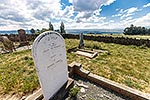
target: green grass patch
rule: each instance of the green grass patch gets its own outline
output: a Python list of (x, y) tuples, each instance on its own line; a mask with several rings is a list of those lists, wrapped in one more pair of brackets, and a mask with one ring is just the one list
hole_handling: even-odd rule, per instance
[[(98, 56), (92, 59), (86, 58), (87, 57), (77, 55), (73, 52), (67, 53), (67, 60), (68, 64), (74, 61), (81, 63), (84, 68), (96, 74), (112, 80), (117, 82), (128, 86), (145, 92), (150, 93), (150, 52), (150, 48), (145, 47), (118, 45), (120, 44), (107, 43), (92, 41), (86, 41), (85, 39), (84, 44), (85, 42), (85, 47), (87, 47), (92, 50), (93, 49), (99, 49), (109, 51), (105, 53), (99, 53)], [(24, 95), (27, 93), (31, 92), (40, 87), (37, 75), (35, 69), (31, 53), (31, 50), (27, 50), (23, 51), (6, 54), (0, 54), (0, 94), (15, 94)], [(80, 40), (74, 39), (65, 39), (66, 47), (67, 50), (71, 48), (78, 47), (79, 41)]]
[(38, 80), (34, 66), (33, 61), (30, 50), (28, 50), (24, 51), (18, 52), (6, 54), (0, 54), (0, 86), (0, 93), (3, 94), (7, 93), (8, 94), (12, 94), (16, 93), (22, 96), (22, 95), (26, 95), (24, 94), (31, 92), (39, 87), (39, 83)]
[(130, 38), (143, 39), (150, 39), (150, 35), (131, 35), (117, 34), (87, 34), (89, 35), (102, 36), (106, 36), (119, 37), (125, 37)]
[[(149, 48), (142, 46), (128, 46), (111, 43), (107, 43), (92, 41), (86, 41), (85, 39), (85, 47), (92, 48), (95, 46), (98, 47), (97, 49), (105, 50), (109, 52), (103, 53), (99, 53), (97, 57), (92, 59), (89, 59), (85, 57), (76, 55), (77, 54), (72, 53), (68, 53), (67, 56), (68, 63), (72, 63), (70, 62), (75, 61), (81, 63), (82, 63), (83, 67), (91, 72), (104, 77), (112, 80), (117, 82), (128, 86), (142, 91), (150, 93), (150, 69), (150, 48)], [(74, 39), (75, 40), (67, 39), (66, 40), (66, 44), (68, 48), (71, 48), (72, 46), (69, 46), (68, 42), (72, 41), (74, 42), (74, 45), (73, 44), (73, 42), (71, 45), (75, 46), (77, 46), (79, 42), (78, 40)]]

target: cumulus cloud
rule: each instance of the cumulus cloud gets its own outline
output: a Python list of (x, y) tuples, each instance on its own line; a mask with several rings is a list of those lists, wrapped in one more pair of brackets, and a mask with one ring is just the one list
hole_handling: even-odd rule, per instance
[[(72, 4), (68, 5), (61, 3), (61, 0), (0, 0), (0, 28), (2, 30), (12, 29), (27, 28), (25, 29), (37, 28), (41, 29), (42, 28), (48, 28), (48, 22), (51, 21), (54, 26), (55, 29), (59, 28), (61, 21), (65, 22), (65, 27), (68, 28), (89, 28), (87, 27), (96, 28), (112, 28), (123, 27), (130, 23), (137, 22), (134, 24), (146, 23), (146, 25), (148, 24), (150, 15), (148, 14), (140, 18), (136, 18), (136, 22), (132, 15), (134, 15), (134, 13), (140, 10), (136, 7), (132, 7), (128, 9), (121, 9), (119, 8), (115, 10), (119, 13), (112, 15), (112, 18), (116, 17), (120, 17), (121, 21), (116, 22), (112, 19), (108, 20), (105, 16), (101, 17), (102, 6), (106, 6), (111, 4), (116, 1), (114, 0), (68, 0), (68, 2)], [(149, 7), (149, 3), (143, 6), (144, 7)]]
[(137, 20), (133, 23), (136, 25), (148, 27), (150, 28), (150, 13), (146, 14), (145, 16), (135, 19)]
[(119, 14), (112, 15), (112, 17), (118, 17), (123, 15), (119, 13)]
[(150, 3), (145, 4), (147, 5), (143, 5), (144, 8), (149, 7), (150, 7)]
[[(31, 27), (36, 26), (36, 28), (42, 28), (39, 26), (43, 26), (46, 25), (47, 22), (51, 20), (50, 19), (61, 17), (64, 15), (68, 15), (68, 13), (69, 13), (71, 17), (71, 15), (70, 12), (69, 12), (63, 12), (68, 10), (61, 10), (61, 7), (60, 0), (50, 0), (52, 1), (44, 0), (1, 0), (0, 3), (0, 16), (1, 20), (5, 21), (6, 22), (10, 22), (6, 24), (8, 30), (9, 26), (11, 30), (12, 26), (12, 25), (8, 24), (11, 23), (19, 27), (19, 25), (20, 25), (20, 29), (21, 28), (26, 27)], [(19, 24), (17, 23), (21, 22), (23, 23), (22, 25)], [(69, 10), (71, 9), (66, 8)], [(5, 28), (4, 26), (3, 28)], [(1, 25), (2, 27), (2, 24)], [(42, 24), (44, 25), (41, 25)]]
[(78, 21), (82, 21), (82, 20), (90, 18), (93, 14), (95, 15), (99, 15), (100, 10), (101, 11), (100, 7), (101, 9), (101, 6), (105, 5), (109, 5), (115, 1), (116, 0), (71, 0), (70, 2), (72, 3), (74, 7), (74, 11), (78, 12), (79, 13), (76, 17), (77, 23)]
[[(16, 27), (19, 27), (20, 24), (20, 26), (20, 28), (25, 27), (43, 27), (43, 25), (47, 25), (46, 23), (50, 21), (57, 20), (58, 20), (57, 23), (58, 23), (57, 27), (59, 27), (59, 23), (58, 22), (64, 21), (70, 23), (77, 23), (84, 22), (88, 21), (88, 23), (93, 22), (102, 22), (105, 18), (100, 17), (100, 18), (96, 16), (99, 16), (102, 9), (100, 9), (102, 5), (109, 5), (115, 1), (116, 0), (69, 0), (70, 3), (72, 3), (72, 5), (64, 7), (66, 8), (62, 10), (62, 6), (60, 2), (60, 0), (49, 0), (51, 1), (45, 0), (1, 0), (0, 3), (0, 16), (1, 20), (4, 20), (8, 22), (6, 26), (11, 27), (12, 25), (10, 24), (16, 25)], [(73, 19), (70, 17), (74, 17), (75, 18)], [(21, 24), (19, 23), (21, 22), (24, 24)], [(75, 17), (74, 14), (74, 13), (76, 13)], [(55, 21), (54, 24), (56, 25)], [(1, 26), (3, 25), (2, 23)]]

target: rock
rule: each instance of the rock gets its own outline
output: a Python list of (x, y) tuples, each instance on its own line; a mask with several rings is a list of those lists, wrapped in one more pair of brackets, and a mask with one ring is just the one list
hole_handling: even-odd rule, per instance
[(105, 94), (103, 96), (107, 98), (108, 99), (113, 99), (111, 97)]
[(79, 84), (81, 83), (76, 83), (77, 86), (81, 87), (88, 88), (88, 86), (83, 84), (84, 83)]
[(101, 98), (105, 97), (101, 94), (101, 95), (98, 96)]
[(19, 100), (25, 100), (26, 98), (26, 96), (24, 96)]
[(85, 93), (85, 89), (82, 87), (80, 90), (81, 93)]
[(86, 96), (87, 95), (83, 95), (82, 98), (85, 98)]

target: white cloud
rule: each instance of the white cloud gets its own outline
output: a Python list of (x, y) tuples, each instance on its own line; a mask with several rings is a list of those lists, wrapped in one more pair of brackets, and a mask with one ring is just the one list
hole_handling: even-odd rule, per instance
[(111, 16), (114, 17), (120, 17), (120, 19), (123, 19), (129, 17), (130, 19), (130, 16), (134, 15), (135, 11), (136, 12), (141, 10), (136, 7), (132, 7), (130, 8), (125, 10), (123, 9), (117, 9), (115, 10), (119, 12), (118, 13), (114, 15)]
[(138, 26), (142, 26), (149, 27), (150, 29), (150, 13), (149, 13), (144, 16), (136, 19), (136, 22), (135, 20), (134, 25)]
[[(7, 22), (3, 28), (3, 24), (0, 24), (0, 29), (2, 30), (9, 29), (13, 29), (12, 25), (13, 26), (15, 26), (14, 28), (32, 27), (37, 28), (42, 28), (43, 26), (46, 27), (45, 25), (47, 25), (48, 21), (50, 21), (51, 17), (53, 19), (57, 18), (61, 19), (61, 17), (66, 16), (72, 16), (72, 12), (69, 11), (73, 11), (71, 7), (69, 9), (67, 6), (66, 10), (62, 10), (61, 7), (60, 0), (49, 0), (51, 1), (45, 0), (1, 0), (0, 3), (0, 18), (5, 22)], [(20, 22), (23, 24), (18, 24)], [(67, 12), (68, 11), (70, 12)], [(6, 26), (8, 27), (5, 27)]]
[(121, 9), (120, 8), (119, 13), (124, 13), (124, 11), (125, 10)]
[(144, 9), (146, 7), (150, 7), (150, 3), (145, 4), (147, 5), (143, 5)]
[(130, 8), (126, 10), (123, 11), (126, 12), (128, 14), (134, 13), (134, 12), (138, 11), (138, 8), (137, 7), (134, 7)]
[(73, 0), (67, 0), (71, 3), (73, 3)]
[(119, 13), (119, 14), (112, 15), (112, 17), (119, 17), (123, 15)]
[[(115, 1), (116, 0), (70, 0), (68, 1), (74, 5), (68, 6), (66, 6), (64, 10), (61, 9), (62, 5), (60, 4), (60, 0), (50, 0), (52, 1), (44, 0), (1, 0), (0, 3), (0, 22), (1, 20), (0, 29), (3, 30), (25, 28), (29, 28), (27, 29), (34, 28), (39, 28), (39, 29), (48, 27), (48, 22), (50, 21), (57, 20), (57, 22), (52, 22), (55, 28), (59, 28), (61, 20), (62, 21), (64, 21), (66, 26), (66, 28), (86, 28), (89, 26), (95, 28), (100, 26), (104, 24), (105, 22), (106, 17), (99, 17), (100, 15), (100, 11), (103, 9), (100, 9), (102, 5), (109, 5)], [(72, 15), (77, 12), (77, 16)], [(73, 19), (69, 18), (71, 17), (76, 17)]]
[[(104, 6), (112, 4), (115, 0), (69, 0), (69, 2), (73, 4), (69, 6), (66, 6), (62, 11), (62, 6), (65, 6), (60, 4), (60, 0), (10, 0), (0, 0), (0, 29), (3, 30), (16, 30), (20, 28), (30, 29), (32, 28), (39, 29), (44, 28), (48, 28), (48, 22), (51, 21), (54, 26), (55, 29), (59, 28), (61, 20), (62, 21), (63, 21), (67, 29), (72, 28), (104, 28), (108, 29), (115, 28), (123, 28), (131, 24), (132, 23), (134, 23), (138, 25), (144, 25), (144, 23), (148, 26), (150, 22), (149, 20), (150, 16), (150, 14), (148, 14), (140, 18), (134, 19), (132, 15), (134, 15), (139, 9), (135, 7), (130, 8), (125, 10), (123, 9), (117, 9), (115, 10), (119, 12), (116, 14), (112, 15), (112, 17), (120, 17), (121, 21), (116, 22), (112, 19), (108, 21), (106, 17), (101, 17), (100, 11), (101, 13), (102, 9), (101, 6)], [(150, 5), (148, 4), (144, 6), (142, 7), (147, 7)]]
[(124, 20), (130, 20), (134, 17), (129, 16), (131, 17), (128, 17)]
[(93, 12), (95, 12), (95, 15), (99, 15), (99, 12), (102, 10), (100, 9), (102, 5), (109, 5), (115, 1), (116, 0), (74, 0), (72, 1), (71, 1), (74, 7), (74, 10), (79, 13), (76, 18), (79, 22), (79, 19), (81, 21), (85, 19), (83, 18), (87, 19), (93, 15)]
[(125, 10), (121, 9), (119, 12), (123, 15), (119, 17), (121, 18), (119, 19), (123, 19), (131, 16), (134, 15), (135, 11), (136, 12), (141, 10), (136, 7), (132, 7), (130, 8)]

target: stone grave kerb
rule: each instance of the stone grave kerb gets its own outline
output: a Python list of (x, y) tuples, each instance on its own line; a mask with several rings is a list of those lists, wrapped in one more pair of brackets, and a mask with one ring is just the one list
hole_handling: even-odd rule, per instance
[(35, 40), (32, 47), (32, 54), (38, 76), (40, 82), (41, 88), (42, 86), (43, 93), (45, 100), (48, 100), (55, 95), (56, 92), (67, 82), (68, 78), (68, 71), (67, 67), (66, 52), (65, 43), (63, 38), (59, 33), (51, 31), (47, 31), (39, 35)]

